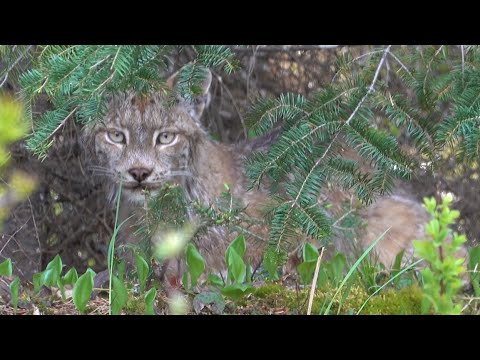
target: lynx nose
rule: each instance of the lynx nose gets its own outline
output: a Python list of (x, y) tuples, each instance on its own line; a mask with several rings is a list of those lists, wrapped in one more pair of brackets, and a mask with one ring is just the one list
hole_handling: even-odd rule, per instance
[(131, 176), (138, 182), (141, 182), (145, 180), (152, 172), (152, 170), (151, 169), (141, 168), (133, 168), (128, 171)]

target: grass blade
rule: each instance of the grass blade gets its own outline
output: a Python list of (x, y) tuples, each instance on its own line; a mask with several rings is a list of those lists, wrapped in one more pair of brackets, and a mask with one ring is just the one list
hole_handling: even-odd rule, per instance
[(412, 268), (423, 260), (424, 259), (421, 259), (411, 264), (400, 271), (394, 276), (390, 279), (373, 293), (369, 296), (363, 304), (358, 311), (356, 315), (359, 315), (370, 299), (385, 287), (390, 283), (392, 282), (398, 277), (408, 270)]
[(336, 297), (339, 293), (347, 281), (356, 269), (361, 262), (370, 252), (373, 248), (385, 235), (390, 229), (389, 227), (385, 232), (380, 235), (364, 252), (351, 268), (340, 285), (330, 302), (327, 308), (324, 313), (325, 315), (329, 313), (331, 307)]

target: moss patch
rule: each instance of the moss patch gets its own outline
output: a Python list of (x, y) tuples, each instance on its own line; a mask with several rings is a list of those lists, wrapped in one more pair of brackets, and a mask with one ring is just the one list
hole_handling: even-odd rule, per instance
[(404, 287), (400, 290), (387, 290), (370, 299), (366, 306), (362, 311), (362, 314), (387, 315), (387, 314), (410, 315), (421, 314), (422, 290), (417, 286)]
[[(249, 300), (250, 304), (253, 308), (251, 313), (259, 313), (259, 309), (272, 309), (285, 308), (287, 314), (306, 314), (310, 290), (309, 288), (297, 291), (286, 288), (279, 284), (268, 284), (256, 289)], [(380, 314), (384, 315), (389, 314), (407, 315), (412, 314), (420, 314), (422, 295), (421, 289), (416, 286), (402, 288), (401, 290), (390, 289), (383, 291), (370, 299), (362, 310), (361, 314)], [(369, 296), (365, 291), (362, 286), (354, 284), (347, 295), (342, 289), (333, 302), (329, 314), (356, 314)], [(312, 314), (317, 314), (324, 313), (336, 291), (335, 287), (327, 290), (316, 290), (312, 308)], [(256, 311), (252, 311), (254, 307)]]

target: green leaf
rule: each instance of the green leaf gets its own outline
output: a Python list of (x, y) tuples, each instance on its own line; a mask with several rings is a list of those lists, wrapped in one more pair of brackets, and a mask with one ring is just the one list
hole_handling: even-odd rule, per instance
[(0, 263), (0, 276), (11, 276), (12, 274), (12, 263), (10, 258), (9, 258), (4, 261), (5, 262)]
[(81, 276), (80, 276), (74, 286), (72, 298), (76, 308), (83, 313), (90, 298), (93, 290), (94, 281), (94, 277), (95, 273), (89, 269)]
[(440, 224), (438, 220), (437, 219), (433, 219), (426, 225), (426, 229), (429, 235), (433, 237), (431, 238), (435, 238), (436, 234), (438, 234), (438, 233), (440, 229)]
[[(147, 278), (148, 278), (149, 270), (149, 266), (145, 259), (141, 256), (139, 254), (135, 254), (135, 260), (137, 272), (138, 277), (140, 285), (140, 291), (142, 292), (145, 290)], [(123, 281), (119, 279), (122, 283), (124, 282)]]
[(188, 271), (185, 271), (182, 277), (182, 282), (185, 289), (186, 290), (190, 289), (189, 288), (189, 283), (188, 278), (189, 280), (189, 275)]
[(299, 273), (302, 281), (304, 285), (306, 285), (311, 284), (316, 265), (317, 260), (313, 260), (309, 261), (305, 261), (302, 263), (298, 265), (297, 270)]
[(236, 284), (240, 284), (244, 282), (246, 277), (246, 266), (243, 260), (234, 248), (229, 248), (228, 255), (228, 262), (227, 260), (228, 268), (228, 273), (229, 281)]
[(60, 275), (63, 267), (61, 259), (59, 255), (56, 255), (54, 259), (50, 261), (46, 268), (46, 269), (43, 273), (43, 280), (42, 278), (43, 285), (50, 286), (48, 287), (56, 286), (58, 282), (60, 279)]
[(111, 311), (113, 315), (119, 315), (124, 306), (126, 305), (128, 297), (127, 290), (123, 282), (119, 280), (116, 276), (113, 276), (113, 282)]
[(63, 278), (63, 283), (64, 285), (69, 284), (75, 284), (78, 279), (78, 274), (75, 268), (71, 268), (65, 275)]
[(41, 272), (33, 274), (33, 278), (34, 292), (37, 293), (38, 293), (43, 285), (43, 272)]
[(18, 298), (20, 281), (18, 277), (17, 277), (11, 282), (10, 287), (11, 301), (11, 305), (14, 307), (15, 314), (16, 313), (18, 304)]
[(154, 307), (154, 303), (156, 296), (156, 289), (157, 288), (153, 287), (145, 294), (144, 300), (145, 298), (145, 315), (155, 315)]
[(231, 243), (227, 249), (226, 254), (226, 260), (228, 265), (229, 249), (234, 249), (238, 255), (242, 258), (244, 257), (246, 250), (246, 243), (243, 234), (241, 235), (240, 235)]
[(192, 243), (189, 243), (186, 248), (186, 261), (191, 280), (191, 285), (196, 286), (198, 279), (205, 270), (205, 262), (203, 258)]
[(304, 261), (314, 261), (316, 262), (319, 255), (318, 249), (317, 249), (312, 245), (310, 243), (306, 243), (303, 250), (303, 257)]
[(222, 287), (225, 285), (224, 282), (221, 277), (215, 274), (209, 274), (207, 279), (207, 283), (215, 286)]
[(246, 263), (246, 281), (247, 283), (251, 283), (253, 281), (253, 277), (252, 270), (251, 261), (250, 257), (248, 257)]
[(321, 288), (326, 285), (328, 281), (328, 276), (325, 267), (320, 267), (317, 282), (317, 287), (320, 288)]
[(249, 284), (236, 284), (232, 285), (229, 285), (220, 290), (223, 295), (235, 300), (236, 300), (242, 297), (251, 293), (252, 293), (254, 288)]
[(476, 246), (476, 247), (471, 248), (469, 252), (469, 267), (468, 265), (469, 270), (477, 269), (477, 271), (480, 271), (480, 246)]
[(329, 269), (331, 270), (332, 282), (335, 286), (343, 279), (343, 275), (344, 269), (347, 263), (344, 255), (340, 253), (337, 253), (328, 265), (329, 265)]
[(58, 278), (59, 280), (58, 273), (56, 273), (55, 269), (46, 269), (42, 274), (42, 285), (44, 285), (50, 287), (56, 285)]

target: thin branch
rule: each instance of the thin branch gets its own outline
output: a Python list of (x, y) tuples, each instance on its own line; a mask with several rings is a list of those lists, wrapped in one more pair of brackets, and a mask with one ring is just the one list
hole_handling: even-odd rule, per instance
[[(288, 52), (303, 51), (311, 51), (328, 50), (335, 49), (346, 45), (302, 45), (298, 46), (292, 45), (282, 45), (278, 46), (272, 45), (259, 45), (256, 50), (257, 52), (262, 53)], [(239, 53), (251, 52), (253, 50), (248, 47), (233, 47), (232, 51)]]
[(408, 69), (397, 56), (393, 53), (389, 51), (388, 50), (388, 54), (392, 56), (403, 69), (413, 78), (415, 77), (413, 75)]
[(33, 222), (36, 235), (37, 241), (39, 247), (40, 253), (42, 250), (42, 246), (40, 240), (38, 229), (35, 218), (32, 202), (31, 203), (30, 197), (28, 197), (29, 207), (30, 205), (31, 214)]
[(0, 88), (3, 87), (4, 84), (7, 80), (9, 75), (8, 71), (5, 75), (3, 80), (0, 84)]
[[(336, 227), (339, 222), (340, 222), (350, 214), (355, 211), (357, 210), (353, 208), (350, 209), (350, 210), (345, 213), (332, 224), (332, 227)], [(346, 228), (341, 228), (344, 229)]]
[(14, 68), (17, 64), (28, 52), (33, 46), (34, 45), (29, 45), (25, 51), (13, 62), (7, 70), (6, 70), (4, 79), (3, 80), (0, 85), (0, 89), (3, 86), (6, 81), (8, 77), (9, 72)]
[(238, 115), (241, 122), (245, 138), (246, 139), (248, 138), (248, 134), (244, 119), (242, 115), (232, 94), (228, 88), (223, 82), (221, 76), (212, 71), (212, 73), (216, 76), (218, 81), (220, 82), (220, 86), (224, 89), (231, 100), (237, 114)]
[(66, 122), (70, 117), (78, 108), (79, 107), (75, 107), (61, 122), (54, 130), (44, 141), (45, 142), (56, 134), (56, 133)]
[(13, 233), (5, 243), (3, 247), (0, 250), (0, 256), (8, 244), (13, 238), (14, 240), (15, 235), (23, 229), (26, 225), (30, 219), (28, 219), (24, 224)]
[[(364, 54), (360, 55), (353, 59), (347, 64), (352, 64), (362, 58), (378, 53), (385, 51), (384, 49), (380, 49), (376, 50), (370, 51)], [(334, 83), (337, 76), (340, 72), (340, 70), (338, 70), (334, 75), (332, 78), (331, 83)]]

